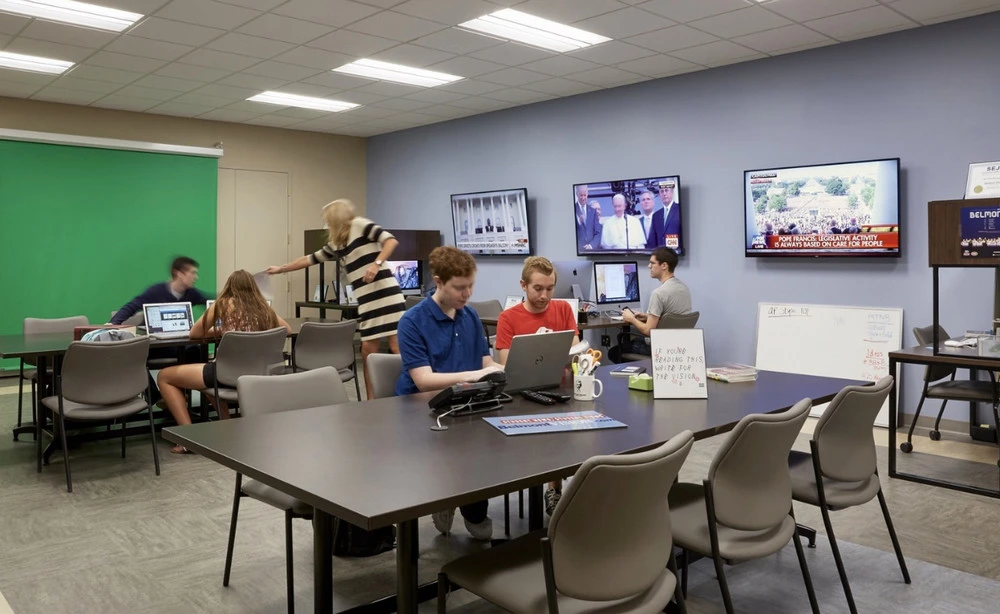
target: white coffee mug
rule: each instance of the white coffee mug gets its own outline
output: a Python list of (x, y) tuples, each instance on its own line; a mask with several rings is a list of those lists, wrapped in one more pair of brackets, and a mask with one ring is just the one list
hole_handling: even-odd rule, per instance
[(595, 398), (600, 397), (603, 391), (603, 383), (592, 375), (576, 375), (574, 378), (574, 399), (584, 401), (593, 401)]

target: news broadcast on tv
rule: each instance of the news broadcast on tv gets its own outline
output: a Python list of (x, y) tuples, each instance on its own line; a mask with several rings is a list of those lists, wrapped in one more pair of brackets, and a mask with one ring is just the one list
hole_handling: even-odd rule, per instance
[(746, 256), (899, 256), (899, 158), (894, 159), (745, 171)]
[(530, 255), (532, 251), (530, 243), (527, 210), (527, 189), (521, 188), (451, 195), (452, 212), (456, 247), (471, 254), (480, 255)]
[(577, 184), (573, 187), (577, 251), (580, 256), (597, 253), (651, 253), (656, 247), (671, 247), (679, 254), (683, 253), (684, 245), (682, 234), (679, 176), (661, 176), (650, 178), (627, 179)]

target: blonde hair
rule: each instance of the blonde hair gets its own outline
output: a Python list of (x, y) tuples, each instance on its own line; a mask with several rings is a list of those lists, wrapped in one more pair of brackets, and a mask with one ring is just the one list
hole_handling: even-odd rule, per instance
[(549, 259), (539, 256), (532, 256), (525, 259), (522, 271), (522, 279), (526, 284), (529, 283), (532, 273), (537, 272), (545, 276), (556, 274), (553, 264)]
[(268, 330), (279, 325), (277, 316), (260, 291), (252, 275), (245, 270), (237, 270), (230, 275), (212, 308), (214, 312), (207, 317), (210, 322), (221, 321), (220, 330), (224, 331), (233, 330), (251, 332)]
[(328, 227), (328, 242), (338, 249), (342, 249), (347, 246), (351, 222), (357, 215), (355, 207), (351, 201), (346, 199), (336, 199), (323, 207), (322, 216)]

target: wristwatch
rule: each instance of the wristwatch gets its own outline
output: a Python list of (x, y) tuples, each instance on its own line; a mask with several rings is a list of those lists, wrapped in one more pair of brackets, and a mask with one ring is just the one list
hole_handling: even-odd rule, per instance
[(377, 265), (380, 266), (382, 265), (384, 261), (379, 259), (377, 259), (373, 262)]

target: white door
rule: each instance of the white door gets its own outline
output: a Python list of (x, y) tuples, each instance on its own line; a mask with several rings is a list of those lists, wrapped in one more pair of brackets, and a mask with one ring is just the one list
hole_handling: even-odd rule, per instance
[[(219, 194), (219, 272), (218, 281), (220, 289), (231, 270), (244, 269), (253, 274), (263, 271), (267, 266), (289, 262), (289, 213), (288, 174), (283, 172), (220, 169)], [(287, 318), (291, 312), (288, 283), (289, 275), (270, 277), (274, 308), (278, 314)]]

